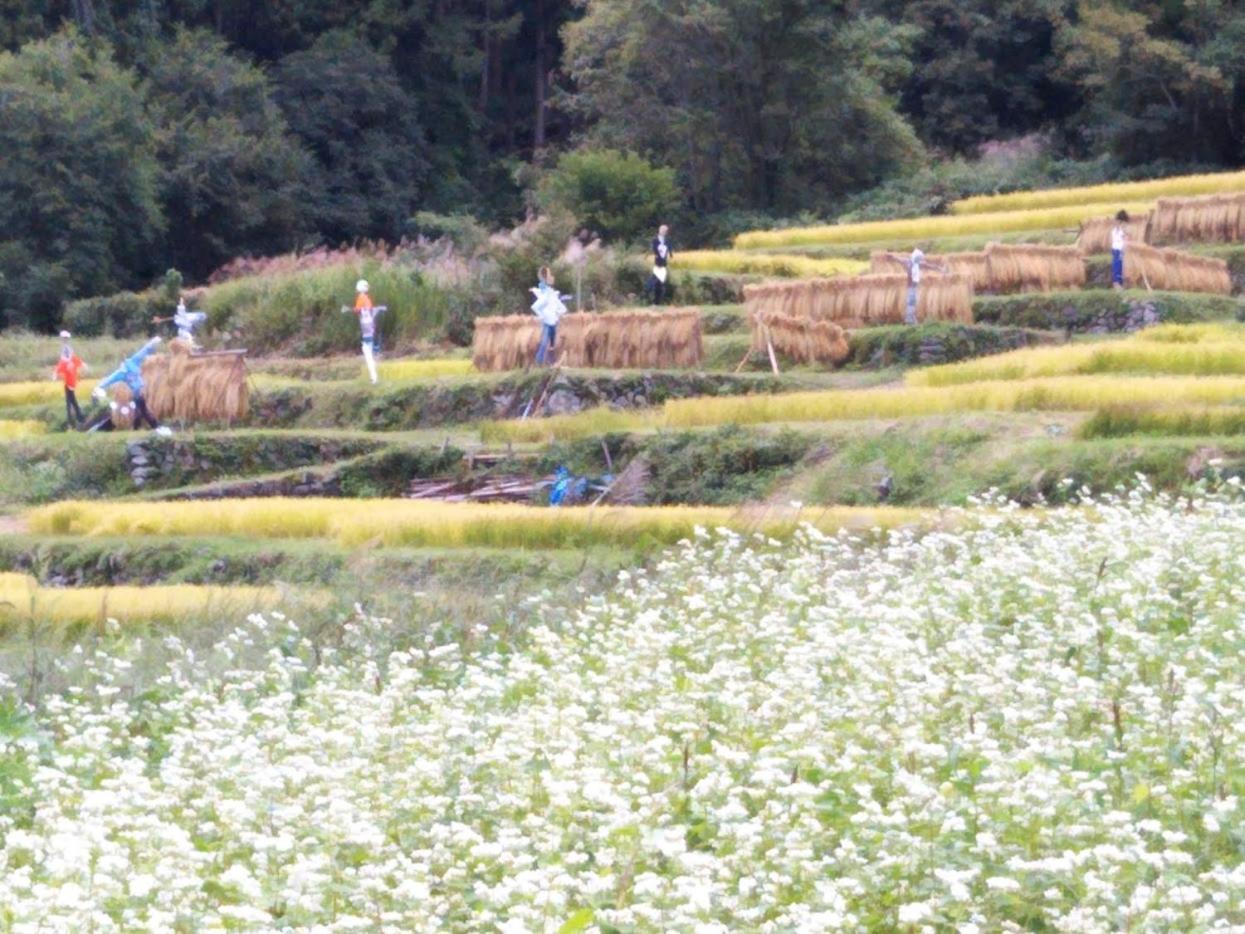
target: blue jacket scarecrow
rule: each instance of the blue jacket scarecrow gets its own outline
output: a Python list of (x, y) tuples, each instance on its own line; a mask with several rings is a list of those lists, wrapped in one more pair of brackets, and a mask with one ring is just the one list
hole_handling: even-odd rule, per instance
[(101, 380), (96, 389), (96, 393), (118, 383), (124, 382), (136, 398), (143, 393), (145, 386), (141, 371), (143, 362), (161, 341), (159, 336), (150, 340), (131, 356), (122, 362), (116, 370)]
[(150, 340), (134, 354), (122, 362), (117, 369), (100, 381), (92, 395), (98, 400), (105, 398), (107, 388), (124, 382), (132, 394), (135, 411), (134, 423), (135, 427), (141, 427), (145, 421), (152, 429), (159, 429), (159, 423), (147, 407), (144, 396), (145, 384), (142, 375), (142, 363), (162, 340), (158, 336)]

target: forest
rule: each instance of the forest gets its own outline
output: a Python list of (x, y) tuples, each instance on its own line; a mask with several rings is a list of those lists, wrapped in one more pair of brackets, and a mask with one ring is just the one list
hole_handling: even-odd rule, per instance
[[(1223, 0), (1086, 2), (1013, 0), (376, 0), (252, 4), (229, 0), (5, 0), (0, 28), (0, 325), (49, 329), (68, 300), (147, 285), (173, 268), (194, 283), (231, 258), (435, 233), (464, 221), (498, 229), (559, 204), (604, 238), (624, 244), (643, 235), (657, 216), (675, 225), (682, 246), (714, 245), (743, 228), (844, 217), (863, 219), (940, 212), (956, 197), (1058, 183), (1079, 184), (1240, 165), (1245, 153), (1245, 8)], [(977, 161), (983, 153), (1010, 145), (1025, 156), (986, 172)]]

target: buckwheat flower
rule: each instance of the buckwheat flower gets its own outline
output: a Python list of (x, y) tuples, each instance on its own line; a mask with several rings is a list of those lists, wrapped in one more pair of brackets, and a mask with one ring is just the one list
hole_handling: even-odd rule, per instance
[(992, 891), (1007, 892), (1012, 892), (1019, 891), (1021, 887), (1020, 883), (1013, 879), (1008, 877), (1000, 877), (997, 876), (986, 879), (986, 887)]
[(902, 924), (918, 924), (927, 919), (933, 917), (934, 912), (930, 905), (925, 902), (914, 902), (901, 905), (898, 910), (898, 921)]

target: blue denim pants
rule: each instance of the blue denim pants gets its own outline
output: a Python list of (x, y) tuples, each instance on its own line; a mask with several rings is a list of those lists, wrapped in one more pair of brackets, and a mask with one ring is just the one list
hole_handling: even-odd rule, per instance
[(1124, 277), (1124, 254), (1122, 250), (1112, 250), (1112, 285), (1123, 285)]
[(556, 340), (556, 334), (557, 326), (545, 324), (542, 327), (542, 333), (536, 356), (536, 361), (537, 365), (544, 364), (548, 359), (552, 360), (552, 353)]

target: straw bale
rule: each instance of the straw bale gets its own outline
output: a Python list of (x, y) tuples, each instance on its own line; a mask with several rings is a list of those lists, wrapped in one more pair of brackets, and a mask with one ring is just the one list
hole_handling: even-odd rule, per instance
[(986, 249), (991, 291), (998, 293), (1029, 291), (1045, 292), (1060, 289), (1080, 288), (1086, 281), (1085, 256), (1078, 247), (1025, 244), (1006, 244), (990, 243)]
[[(907, 275), (866, 274), (861, 276), (791, 281), (776, 280), (744, 286), (745, 303), (748, 315), (783, 316), (798, 319), (830, 321), (846, 329), (903, 323), (907, 296)], [(922, 321), (972, 321), (973, 282), (966, 276), (952, 274), (925, 276), (918, 291), (917, 318)]]
[[(699, 366), (704, 352), (700, 310), (695, 308), (660, 310), (628, 309), (597, 314), (579, 313), (565, 315), (559, 323), (555, 355), (565, 366), (619, 369), (638, 368), (686, 368)], [(540, 342), (541, 327), (538, 319), (529, 315), (477, 318), (473, 343), (473, 365), (480, 371), (498, 371), (521, 368), (532, 364)]]
[(776, 352), (799, 363), (838, 363), (846, 359), (850, 351), (846, 330), (833, 322), (825, 319), (801, 318), (779, 314), (767, 314), (762, 312), (750, 316), (749, 322), (752, 333), (752, 348), (757, 351), (765, 351), (768, 339)]
[(1160, 198), (1152, 215), (1148, 241), (1155, 245), (1206, 242), (1245, 242), (1245, 193), (1185, 198)]
[(147, 404), (158, 420), (172, 420), (186, 423), (209, 422), (231, 422), (245, 418), (249, 411), (249, 386), (243, 354), (194, 354), (186, 342), (175, 340), (168, 345), (168, 353), (153, 355), (143, 365)]
[(1231, 278), (1226, 261), (1163, 248), (1132, 243), (1125, 252), (1124, 277), (1128, 287), (1145, 287), (1161, 290), (1230, 294), (1232, 289)]
[[(1117, 222), (1114, 216), (1093, 217), (1082, 222), (1076, 245), (1087, 255), (1110, 252), (1111, 248), (1111, 234)], [(1124, 225), (1132, 244), (1144, 243), (1148, 242), (1151, 213), (1132, 216)]]

